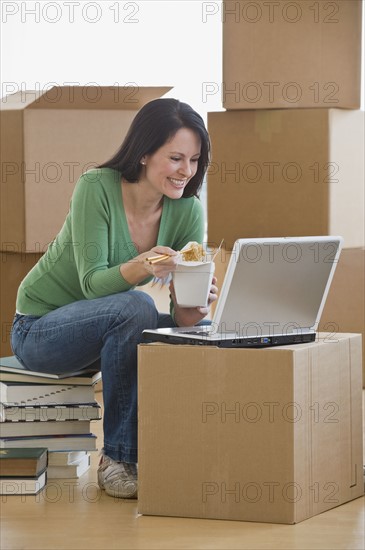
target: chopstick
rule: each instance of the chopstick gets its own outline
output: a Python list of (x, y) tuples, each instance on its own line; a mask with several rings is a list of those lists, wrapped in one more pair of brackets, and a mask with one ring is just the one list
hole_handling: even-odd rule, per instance
[(224, 241), (224, 238), (223, 238), (219, 246), (215, 252), (213, 256), (211, 261), (215, 261), (214, 260), (221, 248)]
[[(146, 259), (150, 264), (154, 264), (169, 258), (172, 255), (168, 254), (161, 254), (147, 258)], [(183, 253), (190, 251), (193, 247), (192, 246), (182, 251), (178, 251), (178, 253), (182, 252)]]
[(167, 259), (172, 256), (168, 254), (163, 254), (165, 255), (159, 255), (148, 258), (146, 258), (146, 262), (147, 260), (150, 264), (154, 264)]

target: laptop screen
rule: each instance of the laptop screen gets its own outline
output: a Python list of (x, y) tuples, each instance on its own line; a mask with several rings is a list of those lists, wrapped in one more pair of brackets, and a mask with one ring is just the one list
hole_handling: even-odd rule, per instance
[(299, 237), (289, 238), (238, 239), (234, 246), (212, 323), (218, 332), (235, 332), (244, 337), (249, 336), (300, 333), (303, 329), (316, 331), (318, 325), (342, 245), (342, 237)]

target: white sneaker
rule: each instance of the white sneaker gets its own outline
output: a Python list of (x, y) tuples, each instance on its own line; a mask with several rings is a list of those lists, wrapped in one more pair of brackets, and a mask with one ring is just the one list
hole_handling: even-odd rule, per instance
[(138, 487), (137, 474), (137, 465), (134, 463), (118, 462), (103, 454), (99, 463), (97, 474), (98, 476), (98, 483), (100, 488), (105, 490), (108, 495), (120, 498), (132, 499), (137, 498)]

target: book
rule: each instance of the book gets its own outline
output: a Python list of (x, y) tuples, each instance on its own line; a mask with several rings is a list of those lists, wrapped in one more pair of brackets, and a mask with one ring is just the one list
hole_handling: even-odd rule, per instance
[(24, 495), (37, 494), (43, 489), (46, 484), (47, 478), (47, 472), (46, 470), (38, 476), (33, 478), (0, 478), (0, 495)]
[(92, 376), (89, 374), (83, 374), (76, 376), (70, 376), (63, 378), (51, 378), (46, 375), (44, 376), (39, 373), (33, 373), (30, 371), (25, 370), (25, 373), (12, 372), (11, 369), (2, 372), (0, 365), (0, 381), (3, 382), (33, 383), (35, 382), (39, 384), (48, 384), (51, 382), (56, 385), (60, 384), (83, 385), (95, 386), (101, 379), (101, 371)]
[(42, 385), (27, 383), (26, 384), (11, 382), (0, 382), (0, 402), (4, 404), (19, 405), (23, 404), (28, 405), (64, 404), (75, 403), (79, 404), (92, 402), (94, 399), (94, 390), (92, 386), (62, 385)]
[(6, 377), (17, 375), (27, 377), (27, 380), (23, 379), (18, 381), (30, 381), (40, 378), (45, 379), (41, 381), (49, 384), (51, 379), (53, 383), (59, 383), (59, 381), (66, 384), (70, 383), (80, 385), (95, 385), (101, 378), (101, 371), (96, 372), (94, 369), (81, 369), (70, 373), (58, 374), (41, 373), (28, 370), (19, 362), (15, 356), (9, 356), (11, 357), (0, 358), (0, 381), (17, 381), (17, 380), (11, 380)]
[(91, 403), (86, 404), (60, 405), (35, 405), (31, 406), (23, 405), (13, 406), (0, 403), (0, 422), (4, 422), (8, 421), (13, 422), (24, 421), (28, 422), (41, 421), (60, 421), (83, 420), (97, 420), (101, 418), (101, 407), (95, 400)]
[(34, 436), (40, 435), (71, 434), (82, 434), (91, 432), (90, 421), (88, 420), (77, 420), (73, 421), (55, 421), (41, 422), (37, 421), (29, 422), (22, 421), (16, 422), (9, 422), (9, 421), (0, 423), (0, 437)]
[(47, 448), (43, 447), (33, 448), (4, 448), (0, 450), (0, 477), (17, 477), (21, 478), (28, 477), (37, 477), (46, 469), (48, 460), (48, 453)]
[(86, 451), (53, 451), (48, 453), (48, 465), (55, 466), (66, 466), (74, 463), (79, 461), (85, 457), (89, 453)]
[(48, 466), (47, 473), (48, 479), (67, 478), (78, 478), (86, 472), (90, 467), (90, 454), (87, 453), (79, 460), (67, 465), (53, 466)]
[(17, 448), (24, 447), (22, 448), (35, 447), (46, 447), (49, 451), (58, 450), (84, 450), (88, 451), (92, 450), (96, 450), (96, 436), (91, 433), (89, 434), (74, 434), (46, 436), (22, 437), (14, 437), (0, 438), (0, 449), (5, 448)]

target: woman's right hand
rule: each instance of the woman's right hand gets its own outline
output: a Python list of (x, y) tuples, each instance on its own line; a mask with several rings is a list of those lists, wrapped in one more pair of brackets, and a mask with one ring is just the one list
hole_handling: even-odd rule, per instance
[[(157, 278), (163, 279), (176, 269), (179, 253), (166, 246), (157, 246), (135, 257), (128, 262), (120, 266), (120, 271), (123, 278), (131, 284), (136, 285), (145, 279), (150, 275)], [(150, 263), (149, 258), (163, 254), (169, 256), (165, 259), (155, 263)]]
[[(136, 258), (142, 261), (147, 272), (157, 278), (161, 278), (162, 279), (168, 276), (172, 272), (176, 270), (177, 263), (178, 261), (179, 253), (170, 248), (166, 246), (156, 246), (149, 251), (141, 254)], [(154, 262), (150, 262), (148, 259), (161, 255), (168, 255), (168, 257), (162, 260)]]

